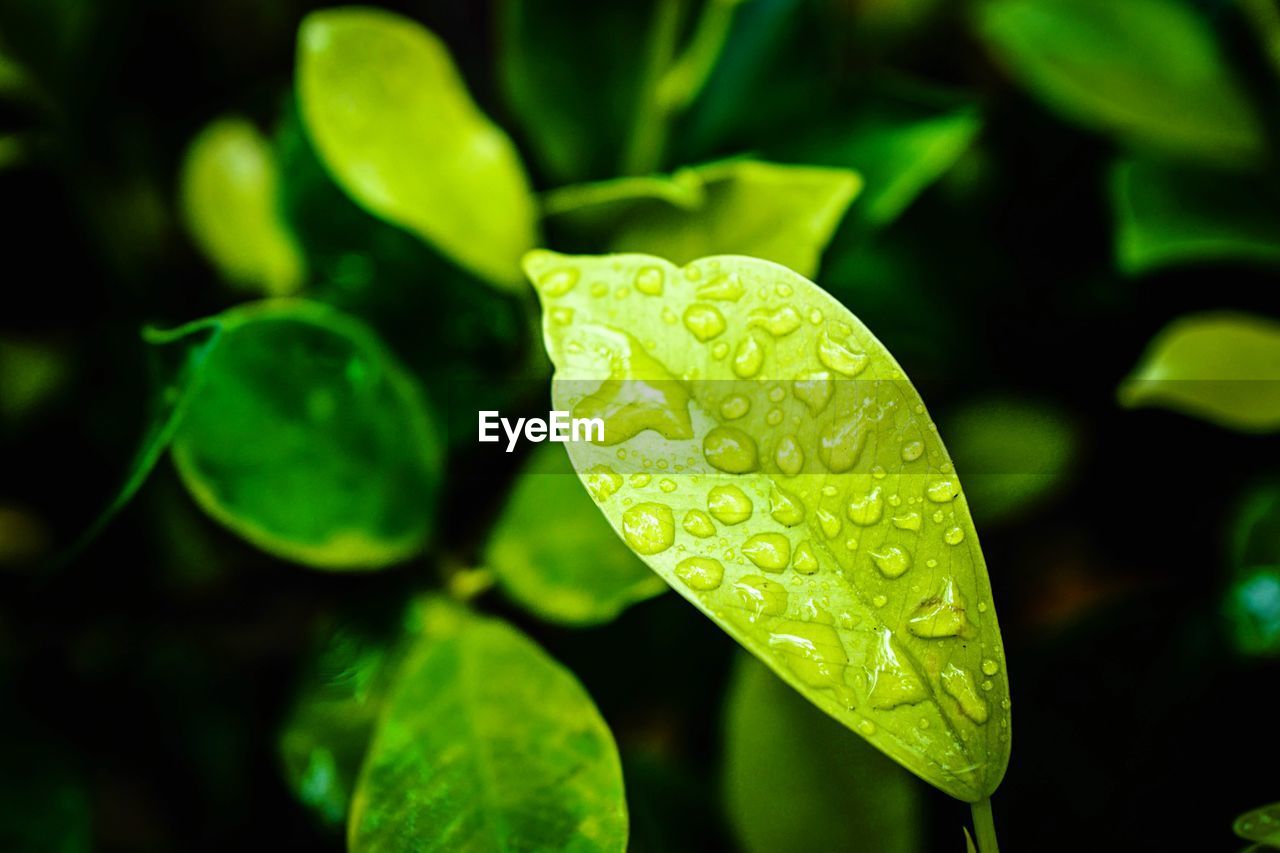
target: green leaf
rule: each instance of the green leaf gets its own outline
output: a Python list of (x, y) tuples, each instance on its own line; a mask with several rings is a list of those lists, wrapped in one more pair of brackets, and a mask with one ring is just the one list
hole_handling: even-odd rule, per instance
[(546, 620), (573, 625), (588, 625), (610, 621), (632, 603), (650, 598), (668, 589), (663, 581), (629, 551), (600, 516), (578, 482), (566, 453), (558, 445), (546, 444), (536, 450), (520, 474), (513, 491), (493, 529), (484, 552), (484, 564), (495, 573), (507, 594), (521, 605)]
[(880, 853), (907, 853), (921, 849), (922, 803), (918, 783), (898, 766), (809, 705), (765, 667), (747, 655), (740, 655), (734, 666), (726, 700), (724, 785), (728, 815), (746, 851), (753, 853), (798, 853), (864, 849), (871, 838)]
[(1011, 520), (1035, 508), (1051, 497), (1070, 475), (1079, 444), (1074, 425), (1065, 414), (1052, 405), (1011, 398), (993, 398), (967, 403), (942, 421), (957, 468), (965, 476), (965, 490), (975, 519), (983, 523)]
[(862, 185), (858, 174), (849, 170), (782, 165), (750, 160), (731, 160), (684, 169), (669, 178), (668, 185), (680, 188), (659, 197), (652, 183), (629, 178), (573, 189), (576, 199), (605, 199), (599, 203), (578, 205), (581, 218), (600, 217), (612, 232), (605, 242), (615, 251), (652, 253), (681, 264), (709, 254), (745, 254), (771, 260), (809, 274), (816, 272), (821, 254)]
[(628, 218), (657, 202), (682, 210), (697, 210), (706, 203), (705, 184), (695, 169), (680, 169), (669, 176), (659, 175), (625, 177), (592, 183), (571, 185), (550, 191), (543, 197), (543, 215), (556, 223), (582, 234), (607, 236), (623, 226)]
[(359, 779), (347, 834), (352, 851), (445, 849), (486, 850), (624, 850), (627, 839), (627, 817), (620, 762), (611, 733), (578, 680), (520, 632), (502, 622), (471, 615), (443, 602), (424, 611), (422, 639), (410, 649), (395, 679)]
[(1280, 803), (1275, 803), (1244, 813), (1234, 822), (1233, 830), (1238, 837), (1274, 847), (1280, 848)]
[(350, 317), (314, 302), (282, 300), (247, 304), (210, 320), (222, 328), (221, 340), (209, 355), (171, 448), (182, 482), (205, 511), (237, 534), (274, 555), (323, 569), (376, 568), (407, 558), (423, 547), (431, 525), (441, 467), (439, 443), (414, 383), (369, 329)]
[(1136, 368), (1120, 386), (1118, 394), (1121, 404), (1130, 408), (1153, 406), (1171, 409), (1229, 428), (1247, 432), (1270, 432), (1280, 429), (1280, 322), (1259, 316), (1225, 313), (1207, 313), (1183, 316), (1165, 327), (1150, 343)]
[(1176, 264), (1235, 260), (1268, 263), (1280, 262), (1280, 200), (1255, 181), (1235, 175), (1173, 167), (1154, 161), (1128, 159), (1115, 164), (1111, 178), (1112, 195), (1116, 224), (1116, 253), (1119, 266), (1127, 274), (1137, 274)]
[[(955, 472), (915, 390), (885, 348), (842, 306), (810, 281), (774, 263), (743, 257), (706, 258), (680, 268), (650, 256), (569, 257), (539, 250), (526, 258), (526, 268), (543, 301), (545, 342), (557, 372), (552, 391), (554, 409), (604, 420), (604, 443), (568, 443), (573, 465), (615, 530), (666, 581), (819, 707), (929, 782), (962, 799), (978, 800), (996, 788), (1007, 764), (1009, 740), (1008, 688), (1002, 646), (981, 550)], [(676, 489), (663, 489), (660, 470), (670, 470)]]
[(182, 171), (182, 203), (188, 228), (201, 249), (231, 283), (277, 296), (291, 294), (300, 288), (306, 276), (305, 259), (283, 219), (279, 203), (279, 177), (271, 145), (246, 119), (226, 116), (208, 125), (189, 145)]
[(1232, 165), (1259, 160), (1264, 148), (1261, 127), (1225, 62), (1208, 22), (1187, 3), (1174, 0), (994, 0), (981, 7), (979, 19), (981, 33), (1012, 75), (1045, 103), (1073, 121), (1116, 135), (1130, 144)]
[(1230, 639), (1237, 653), (1250, 657), (1280, 657), (1280, 487), (1268, 483), (1247, 495), (1236, 512), (1231, 531), (1230, 577), (1223, 595), (1223, 610)]
[(519, 257), (537, 243), (535, 204), (517, 151), (504, 132), (481, 113), (471, 99), (444, 45), (430, 32), (408, 19), (377, 9), (352, 7), (314, 12), (304, 20), (299, 32), (297, 78), (298, 96), (306, 128), (328, 170), (349, 195), (375, 215), (410, 230), (462, 266), (498, 284), (515, 288), (519, 283)]

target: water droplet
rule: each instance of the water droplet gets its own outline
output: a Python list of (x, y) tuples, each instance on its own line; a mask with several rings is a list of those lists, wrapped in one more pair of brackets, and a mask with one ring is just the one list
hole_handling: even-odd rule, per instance
[(753, 512), (753, 503), (743, 490), (736, 486), (728, 485), (714, 486), (708, 493), (708, 510), (712, 517), (724, 524), (731, 525), (738, 524), (750, 518)]
[(773, 627), (769, 639), (769, 646), (781, 653), (784, 662), (802, 683), (815, 688), (837, 688), (843, 686), (843, 677), (848, 658), (838, 634), (831, 626), (819, 623), (807, 623), (788, 620)]
[(888, 600), (887, 596), (881, 594), (874, 596), (872, 601), (874, 606), (878, 608), (884, 607), (887, 604)]
[(926, 700), (929, 696), (928, 690), (906, 655), (900, 655), (891, 630), (883, 625), (878, 629), (870, 647), (866, 666), (868, 700), (872, 707), (882, 710), (886, 710), (908, 704), (913, 704)]
[(910, 567), (911, 562), (910, 554), (900, 547), (889, 545), (878, 551), (873, 551), (870, 555), (879, 572), (886, 577), (892, 579), (902, 576)]
[(553, 308), (550, 314), (553, 322), (559, 325), (566, 326), (572, 323), (574, 315), (574, 309), (563, 307)]
[(743, 555), (758, 567), (767, 571), (779, 572), (786, 568), (790, 561), (791, 555), (790, 541), (782, 533), (759, 533), (749, 538), (741, 548)]
[(826, 331), (819, 333), (817, 348), (818, 357), (821, 363), (828, 368), (849, 377), (856, 376), (866, 368), (869, 358), (863, 353), (832, 339)]
[(809, 311), (808, 318), (810, 323), (816, 326), (822, 322), (823, 318), (822, 312), (818, 308), (814, 308)]
[(634, 488), (642, 488), (646, 486), (650, 483), (652, 478), (651, 475), (644, 473), (635, 473), (629, 479), (629, 485)]
[(741, 474), (753, 471), (758, 467), (758, 458), (756, 445), (753, 439), (746, 433), (733, 427), (719, 426), (709, 431), (703, 441), (703, 453), (709, 464), (719, 470), (734, 474)]
[(858, 722), (857, 727), (858, 732), (864, 736), (873, 736), (877, 729), (874, 723), (866, 718)]
[(747, 613), (748, 622), (754, 623), (763, 617), (781, 616), (786, 610), (788, 597), (787, 589), (781, 584), (756, 575), (749, 575), (743, 577), (733, 585), (733, 591)]
[(883, 511), (883, 503), (880, 487), (876, 486), (864, 496), (851, 500), (847, 507), (847, 514), (850, 520), (861, 526), (869, 526), (875, 524), (881, 519)]
[(585, 476), (586, 486), (593, 499), (598, 502), (603, 502), (615, 493), (623, 484), (622, 476), (607, 466), (597, 465), (587, 471)]
[(945, 517), (943, 512), (941, 510), (937, 510), (931, 516), (932, 520), (936, 523), (941, 523)]
[(792, 387), (794, 396), (805, 403), (811, 415), (817, 416), (828, 404), (833, 394), (833, 388), (829, 372), (813, 372), (803, 379), (795, 380)]
[(751, 402), (749, 398), (740, 394), (734, 394), (724, 399), (720, 406), (720, 412), (722, 417), (727, 420), (735, 420), (744, 416), (749, 412), (751, 406)]
[(564, 267), (546, 273), (539, 277), (538, 286), (545, 296), (556, 297), (566, 294), (578, 284), (580, 274), (578, 269), (570, 267)]
[(987, 721), (989, 714), (988, 706), (978, 693), (972, 675), (953, 664), (948, 664), (941, 674), (941, 678), (944, 691), (956, 701), (961, 714), (979, 725)]
[(721, 274), (711, 279), (703, 285), (699, 286), (696, 292), (697, 298), (716, 301), (737, 301), (745, 292), (745, 288), (738, 274)]
[(723, 579), (724, 569), (721, 562), (713, 558), (695, 556), (687, 558), (676, 564), (675, 573), (678, 578), (691, 588), (700, 591), (706, 591), (713, 590), (719, 587)]
[(959, 527), (950, 527), (944, 534), (944, 541), (949, 545), (958, 545), (965, 539), (965, 532)]
[(783, 337), (795, 331), (801, 324), (801, 319), (795, 309), (789, 305), (771, 312), (766, 309), (758, 309), (752, 312), (748, 325), (761, 327), (773, 337)]
[(589, 290), (592, 297), (599, 298), (606, 296), (608, 292), (608, 287), (606, 283), (602, 282), (594, 282)]
[(956, 481), (947, 479), (935, 482), (928, 486), (926, 490), (926, 494), (929, 499), (936, 503), (947, 503), (951, 501), (959, 494), (960, 488)]
[(923, 455), (924, 449), (924, 443), (918, 440), (909, 442), (903, 445), (901, 453), (902, 459), (907, 462), (912, 462), (917, 460)]
[(624, 540), (639, 554), (650, 555), (662, 552), (673, 544), (675, 532), (674, 520), (671, 508), (665, 504), (647, 502), (634, 505), (622, 514)]
[(805, 508), (803, 502), (795, 495), (774, 485), (770, 495), (771, 515), (774, 520), (787, 527), (793, 527), (803, 522), (805, 517)]
[(984, 674), (988, 676), (995, 676), (999, 670), (999, 666), (996, 661), (989, 659), (982, 660), (981, 669)]
[(698, 538), (706, 538), (715, 534), (715, 527), (710, 517), (705, 513), (699, 510), (689, 510), (684, 517), (682, 526), (685, 531)]
[(818, 520), (820, 526), (826, 538), (833, 539), (840, 534), (842, 526), (842, 520), (835, 514), (826, 509), (818, 509), (815, 514)]
[(788, 476), (795, 476), (802, 470), (804, 461), (804, 454), (794, 436), (787, 435), (780, 440), (775, 450), (775, 461), (782, 473)]
[(729, 351), (729, 344), (723, 341), (717, 341), (712, 348), (712, 355), (715, 360), (723, 360), (727, 355)]
[(664, 307), (661, 313), (661, 319), (669, 325), (673, 325), (678, 322), (678, 316), (670, 308)]
[(684, 325), (699, 341), (704, 343), (720, 335), (725, 331), (726, 323), (722, 314), (714, 306), (699, 304), (693, 304), (685, 312), (683, 316)]
[(764, 356), (763, 348), (753, 336), (747, 335), (739, 343), (736, 349), (732, 365), (732, 369), (737, 376), (744, 379), (752, 378), (759, 372), (763, 364)]
[(789, 284), (781, 283), (775, 287), (775, 293), (780, 297), (785, 298), (789, 297), (794, 293), (793, 289)]
[(819, 564), (810, 541), (804, 540), (795, 548), (792, 564), (794, 569), (803, 574), (810, 575), (818, 572)]
[(951, 578), (945, 578), (942, 592), (921, 602), (908, 622), (908, 631), (917, 637), (926, 638), (939, 638), (957, 636), (966, 633), (969, 625), (964, 601)]
[(648, 266), (640, 269), (637, 273), (634, 284), (637, 291), (643, 294), (651, 296), (658, 296), (663, 293), (665, 276), (662, 269), (654, 266)]
[(892, 518), (892, 522), (895, 527), (899, 529), (917, 531), (921, 529), (922, 521), (920, 514), (915, 512), (909, 512)]
[(784, 418), (784, 414), (781, 409), (775, 408), (770, 410), (766, 417), (766, 423), (771, 426), (776, 426), (780, 424)]
[(669, 478), (664, 478), (659, 482), (659, 489), (665, 493), (674, 493), (677, 489), (677, 483)]
[(785, 389), (779, 385), (773, 385), (768, 392), (768, 398), (771, 402), (778, 403), (784, 399), (786, 395)]
[(866, 442), (867, 430), (863, 429), (861, 419), (849, 419), (831, 423), (819, 438), (818, 455), (825, 466), (834, 473), (844, 473), (852, 469), (860, 457)]

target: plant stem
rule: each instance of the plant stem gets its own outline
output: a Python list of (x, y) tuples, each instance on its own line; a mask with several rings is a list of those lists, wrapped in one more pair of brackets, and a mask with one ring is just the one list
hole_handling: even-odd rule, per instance
[(974, 823), (977, 847), (980, 853), (999, 853), (990, 801), (988, 797), (971, 804), (971, 810)]
[(650, 35), (633, 128), (623, 163), (623, 173), (628, 174), (643, 174), (655, 171), (660, 166), (668, 132), (669, 115), (659, 96), (659, 89), (674, 56), (682, 8), (682, 0), (658, 0)]

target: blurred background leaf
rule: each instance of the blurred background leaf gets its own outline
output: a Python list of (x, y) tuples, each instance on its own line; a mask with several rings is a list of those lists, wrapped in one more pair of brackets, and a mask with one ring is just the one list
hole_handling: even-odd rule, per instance
[(1255, 809), (1240, 816), (1233, 825), (1233, 829), (1237, 836), (1246, 840), (1256, 842), (1265, 847), (1280, 849), (1280, 802)]

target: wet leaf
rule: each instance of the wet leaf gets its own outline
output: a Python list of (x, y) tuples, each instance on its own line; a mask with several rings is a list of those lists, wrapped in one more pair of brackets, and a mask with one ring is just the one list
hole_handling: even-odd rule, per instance
[(1233, 830), (1238, 837), (1272, 847), (1280, 848), (1280, 802), (1252, 810), (1240, 816), (1233, 825)]
[(1175, 0), (993, 0), (980, 8), (979, 29), (1008, 71), (1041, 100), (1070, 119), (1117, 136), (1137, 146), (1234, 165), (1258, 159), (1263, 149), (1262, 129), (1223, 58), (1210, 24), (1188, 3)]
[(299, 30), (297, 89), (304, 123), (327, 169), (349, 195), (372, 213), (415, 233), (463, 267), (502, 286), (519, 285), (519, 258), (537, 242), (535, 204), (517, 152), (503, 131), (482, 114), (471, 99), (444, 45), (430, 32), (408, 19), (378, 9), (353, 7), (311, 13)]
[(349, 824), (348, 841), (352, 851), (444, 849), (491, 850), (524, 849), (624, 850), (627, 842), (627, 818), (620, 762), (611, 733), (577, 679), (521, 633), (500, 621), (470, 615), (451, 605), (438, 604), (424, 612), (423, 637), (407, 652), (389, 693), (386, 706), (360, 776)]
[(301, 250), (284, 221), (279, 202), (279, 177), (271, 145), (246, 119), (226, 116), (210, 124), (193, 140), (186, 154), (181, 181), (182, 204), (188, 228), (202, 251), (229, 282), (270, 295), (287, 295), (299, 290), (307, 273)]
[(221, 326), (221, 338), (208, 357), (172, 445), (173, 458), (184, 484), (204, 511), (242, 537), (274, 555), (323, 569), (377, 568), (411, 556), (424, 545), (431, 525), (441, 467), (439, 444), (415, 385), (371, 331), (349, 316), (313, 302), (282, 300), (248, 304), (210, 320)]
[[(574, 468), (616, 531), (659, 575), (812, 702), (929, 782), (962, 799), (977, 800), (996, 789), (1008, 761), (1008, 690), (1000, 636), (981, 550), (955, 472), (915, 390), (885, 348), (842, 305), (809, 281), (774, 263), (742, 257), (705, 258), (680, 268), (650, 256), (569, 257), (539, 250), (526, 258), (526, 268), (543, 301), (545, 342), (557, 371), (552, 393), (555, 408), (604, 421), (604, 443), (568, 443)], [(662, 488), (661, 470), (670, 471), (675, 489)]]
[(862, 185), (858, 174), (848, 170), (783, 165), (750, 160), (733, 160), (686, 169), (679, 180), (687, 182), (697, 179), (704, 185), (702, 204), (682, 206), (656, 202), (637, 207), (618, 227), (608, 243), (615, 251), (652, 253), (680, 264), (710, 254), (744, 254), (771, 260), (812, 275), (817, 269), (820, 255)]
[(1133, 275), (1176, 264), (1222, 261), (1280, 262), (1280, 200), (1257, 181), (1230, 174), (1180, 168), (1145, 160), (1124, 160), (1111, 171), (1112, 194), (1116, 223), (1116, 256), (1121, 270)]
[(547, 620), (574, 625), (588, 625), (610, 621), (629, 605), (666, 591), (666, 585), (619, 540), (583, 490), (562, 447), (548, 443), (537, 449), (521, 472), (507, 504), (495, 524), (484, 552), (484, 564), (493, 571), (509, 596), (529, 610)]
[(1270, 432), (1280, 428), (1280, 322), (1254, 315), (1222, 313), (1187, 315), (1166, 326), (1148, 346), (1138, 365), (1118, 390), (1121, 404), (1131, 408), (1152, 406), (1166, 408), (1203, 419), (1225, 427), (1248, 432)]
[(726, 698), (724, 784), (728, 815), (747, 852), (764, 853), (782, 850), (797, 853), (863, 849), (871, 838), (880, 853), (906, 853), (921, 849), (922, 804), (919, 785), (904, 770), (812, 707), (756, 660), (741, 654), (736, 662)]
[(1073, 423), (1063, 412), (1051, 405), (1023, 399), (990, 398), (971, 402), (959, 408), (942, 422), (958, 471), (965, 477), (965, 492), (976, 520), (985, 523), (1009, 520), (1034, 509), (1052, 496), (1069, 476), (1079, 443)]

